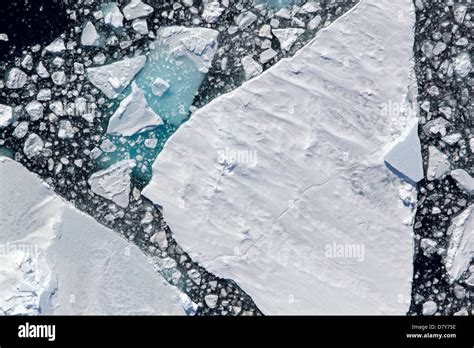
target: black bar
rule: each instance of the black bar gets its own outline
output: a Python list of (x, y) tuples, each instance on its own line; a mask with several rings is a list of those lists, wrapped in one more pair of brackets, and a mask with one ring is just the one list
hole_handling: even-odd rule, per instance
[[(473, 347), (474, 339), (474, 321), (472, 317), (437, 317), (353, 316), (349, 317), (323, 316), (291, 317), (278, 316), (258, 317), (198, 317), (150, 316), (55, 316), (21, 317), (0, 317), (0, 348), (7, 348), (19, 345), (47, 346), (79, 344), (117, 345), (124, 344), (136, 346), (145, 345), (173, 345), (178, 343), (190, 346), (203, 344), (208, 345), (228, 343), (239, 344), (283, 344), (291, 346), (308, 344), (345, 345), (359, 345), (363, 344), (432, 346), (445, 345), (451, 347)], [(18, 338), (19, 326), (27, 323), (31, 325), (55, 325), (55, 340), (50, 342), (47, 338)], [(419, 334), (424, 337), (408, 338), (407, 334)], [(434, 338), (434, 335), (451, 335), (451, 337)]]

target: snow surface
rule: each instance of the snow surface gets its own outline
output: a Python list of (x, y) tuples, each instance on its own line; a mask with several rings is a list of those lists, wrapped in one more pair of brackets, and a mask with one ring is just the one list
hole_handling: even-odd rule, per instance
[(159, 274), (155, 273), (146, 256), (136, 247), (82, 213), (58, 197), (37, 177), (19, 164), (2, 156), (0, 162), (0, 236), (0, 314), (156, 314), (186, 314), (182, 306), (187, 305), (178, 290), (166, 284)]
[(381, 106), (389, 102), (404, 103), (409, 93), (416, 93), (412, 58), (414, 15), (411, 0), (364, 0), (329, 27), (319, 32), (314, 40), (290, 59), (285, 59), (233, 92), (218, 98), (197, 112), (170, 139), (154, 164), (154, 177), (142, 193), (163, 208), (164, 216), (182, 247), (209, 271), (235, 280), (266, 314), (406, 314), (410, 302), (413, 251), (411, 222), (414, 214), (410, 204), (402, 204), (400, 198), (407, 196), (407, 186), (384, 166), (384, 156), (392, 141), (402, 130), (391, 127), (391, 117), (381, 113)]

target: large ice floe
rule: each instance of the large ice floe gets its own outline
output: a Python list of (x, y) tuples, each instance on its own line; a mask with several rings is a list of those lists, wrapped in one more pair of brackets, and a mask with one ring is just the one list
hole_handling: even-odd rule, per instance
[(181, 297), (178, 290), (168, 285), (153, 269), (146, 256), (134, 245), (129, 243), (114, 232), (100, 225), (96, 221), (80, 212), (57, 196), (37, 177), (19, 164), (5, 157), (0, 157), (0, 237), (0, 314), (185, 314)]
[[(163, 208), (164, 216), (182, 247), (208, 270), (233, 279), (250, 295), (265, 314), (403, 314), (407, 312), (410, 298), (413, 263), (413, 188), (385, 166), (385, 157), (407, 127), (413, 127), (414, 122), (405, 114), (381, 113), (384, 105), (414, 101), (416, 86), (413, 76), (414, 13), (411, 0), (363, 0), (354, 9), (317, 34), (316, 38), (293, 57), (282, 61), (233, 92), (218, 98), (197, 112), (170, 139), (154, 164), (154, 177), (142, 193)], [(412, 160), (408, 170), (416, 174), (415, 181), (420, 178), (421, 156)], [(415, 146), (405, 146), (406, 151), (420, 151)]]

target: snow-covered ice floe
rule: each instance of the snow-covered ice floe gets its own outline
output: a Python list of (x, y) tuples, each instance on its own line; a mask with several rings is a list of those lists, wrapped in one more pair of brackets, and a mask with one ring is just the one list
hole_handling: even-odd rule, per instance
[(5, 157), (0, 157), (0, 239), (0, 314), (169, 314), (185, 314), (184, 306), (188, 306), (178, 290), (166, 284), (159, 274), (155, 273), (147, 257), (134, 245), (129, 243), (114, 232), (98, 224), (94, 219), (83, 214), (57, 196), (36, 176), (16, 162)]
[(392, 126), (392, 115), (381, 113), (381, 107), (389, 103), (404, 103), (410, 93), (417, 93), (413, 70), (414, 12), (411, 0), (363, 0), (352, 10), (318, 33), (315, 39), (290, 59), (286, 59), (231, 93), (218, 98), (197, 112), (170, 139), (154, 164), (154, 177), (142, 193), (163, 208), (164, 216), (181, 246), (210, 271), (236, 281), (266, 314), (405, 314), (409, 306), (413, 265), (413, 188), (391, 172), (385, 165), (384, 156), (403, 130)]

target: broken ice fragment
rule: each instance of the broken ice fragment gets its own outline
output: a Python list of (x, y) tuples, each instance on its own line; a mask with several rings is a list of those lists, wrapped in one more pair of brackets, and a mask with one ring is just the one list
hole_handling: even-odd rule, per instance
[(93, 192), (105, 198), (113, 201), (113, 202), (121, 207), (126, 208), (129, 203), (129, 199), (131, 188), (131, 173), (136, 164), (134, 160), (127, 160), (116, 163), (104, 170), (95, 173), (91, 175), (88, 181), (92, 191)]
[(157, 77), (153, 83), (151, 88), (153, 94), (159, 97), (163, 96), (164, 93), (168, 90), (170, 86), (168, 82), (158, 77)]
[(133, 29), (138, 33), (142, 35), (145, 35), (149, 33), (146, 19), (138, 18), (140, 19), (137, 19), (133, 20), (132, 25)]
[(132, 20), (140, 17), (144, 17), (149, 15), (150, 14), (154, 11), (152, 7), (144, 3), (140, 0), (131, 0), (131, 2), (123, 8), (123, 13), (126, 19), (128, 20)]
[(58, 133), (58, 137), (62, 139), (69, 138), (73, 138), (74, 136), (74, 130), (72, 126), (70, 121), (66, 120), (61, 120), (60, 123)]
[(244, 71), (246, 81), (247, 80), (259, 75), (263, 72), (263, 70), (262, 66), (251, 57), (247, 56), (242, 59), (242, 64)]
[(423, 302), (423, 307), (422, 311), (423, 315), (428, 316), (435, 314), (438, 308), (436, 302), (430, 300), (424, 303)]
[(39, 63), (36, 69), (37, 74), (42, 78), (48, 78), (50, 76), (47, 70), (43, 64), (44, 63), (40, 62)]
[(269, 48), (260, 54), (260, 59), (259, 57), (260, 63), (264, 64), (271, 60), (272, 59), (277, 55), (277, 52), (271, 48)]
[(224, 8), (220, 7), (219, 1), (213, 1), (205, 2), (204, 4), (204, 8), (203, 12), (201, 16), (204, 20), (205, 21), (209, 23), (216, 23), (224, 11)]
[(26, 105), (25, 108), (26, 111), (30, 117), (31, 121), (35, 121), (41, 119), (43, 116), (44, 109), (43, 104), (37, 101), (32, 101)]
[(456, 280), (467, 270), (474, 255), (474, 206), (470, 205), (467, 209), (453, 219), (447, 233), (450, 237), (450, 241), (444, 262), (451, 280), (452, 281)]
[(209, 308), (215, 308), (217, 304), (218, 300), (218, 296), (214, 294), (208, 294), (210, 295), (206, 295), (204, 300)]
[(177, 26), (171, 26), (159, 30), (158, 35), (158, 40), (161, 40), (163, 44), (167, 45), (176, 57), (185, 56), (194, 62), (200, 72), (207, 73), (212, 64), (212, 62), (217, 50), (217, 43), (218, 31), (212, 29), (202, 28), (189, 28)]
[(239, 28), (239, 29), (243, 30), (247, 28), (254, 23), (257, 19), (258, 18), (254, 13), (250, 12), (246, 12), (241, 14), (236, 18), (236, 22)]
[(27, 135), (29, 125), (28, 122), (24, 121), (23, 121), (19, 123), (13, 132), (12, 135), (18, 139), (20, 139)]
[(26, 83), (28, 78), (27, 74), (22, 71), (21, 69), (14, 67), (8, 73), (6, 84), (6, 87), (10, 89), (18, 89), (23, 87)]
[(51, 44), (46, 47), (45, 48), (45, 49), (47, 52), (55, 54), (60, 53), (66, 50), (66, 48), (63, 39), (59, 38), (57, 39), (55, 39)]
[(147, 129), (153, 128), (164, 123), (161, 118), (150, 109), (143, 93), (137, 85), (133, 81), (131, 94), (124, 99), (120, 104), (118, 108), (111, 118), (108, 125), (107, 133), (112, 134), (118, 134), (126, 136), (130, 136)]
[(388, 167), (393, 170), (404, 179), (410, 183), (414, 184), (423, 179), (423, 166), (420, 141), (418, 135), (418, 121), (417, 121), (410, 124), (402, 135), (392, 147), (386, 155), (384, 159)]
[(108, 3), (110, 4), (106, 4), (102, 5), (101, 9), (104, 15), (104, 22), (108, 25), (115, 29), (119, 29), (123, 28), (123, 21), (124, 17), (116, 3)]
[(284, 29), (273, 29), (272, 31), (275, 36), (279, 40), (281, 49), (284, 51), (289, 51), (295, 42), (297, 41), (298, 37), (304, 33), (304, 29), (294, 28), (288, 28)]
[(474, 178), (468, 174), (465, 170), (461, 169), (457, 169), (452, 171), (451, 171), (450, 175), (456, 180), (458, 185), (461, 187), (472, 196), (473, 194), (474, 196)]
[(43, 149), (44, 145), (44, 142), (37, 134), (33, 133), (29, 135), (24, 144), (23, 150), (26, 156), (30, 159), (40, 154)]
[(145, 66), (146, 60), (146, 56), (138, 56), (133, 58), (128, 58), (111, 64), (98, 67), (88, 68), (87, 71), (87, 76), (90, 82), (104, 93), (108, 98), (113, 99), (117, 97), (130, 83), (138, 72)]
[(471, 71), (472, 67), (471, 59), (469, 53), (465, 52), (463, 52), (456, 56), (454, 60), (454, 69), (456, 73), (458, 76), (463, 78), (467, 76), (468, 76)]
[(433, 180), (441, 178), (445, 174), (450, 170), (450, 164), (447, 156), (440, 151), (434, 146), (429, 146), (429, 160), (427, 172), (427, 176), (428, 180)]
[(9, 41), (8, 35), (4, 33), (1, 33), (0, 36), (0, 41), (5, 41), (5, 42)]
[(9, 106), (1, 104), (0, 105), (0, 129), (9, 126), (13, 119), (13, 109)]
[(60, 86), (64, 85), (67, 81), (65, 72), (63, 71), (56, 71), (58, 72), (54, 72), (51, 76), (53, 83)]
[(100, 46), (100, 36), (92, 22), (88, 21), (82, 31), (81, 38), (81, 44), (84, 46)]

